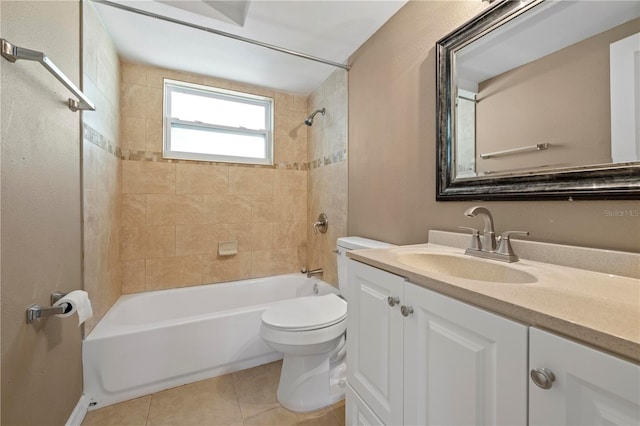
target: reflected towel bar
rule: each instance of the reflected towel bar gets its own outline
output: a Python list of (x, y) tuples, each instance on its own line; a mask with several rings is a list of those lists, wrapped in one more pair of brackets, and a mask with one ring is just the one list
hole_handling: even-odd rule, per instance
[(39, 62), (65, 86), (69, 90), (80, 100), (68, 99), (68, 106), (70, 110), (74, 111), (83, 110), (89, 110), (94, 111), (96, 106), (87, 98), (85, 94), (76, 87), (69, 79), (44, 53), (16, 46), (4, 39), (0, 39), (1, 43), (1, 55), (7, 60), (11, 62), (16, 62), (16, 60), (21, 59)]
[(485, 159), (494, 157), (507, 155), (519, 153), (523, 152), (536, 151), (546, 150), (550, 147), (550, 143), (542, 143), (536, 145), (519, 148), (517, 148), (506, 150), (493, 152), (484, 154), (480, 154), (480, 158)]

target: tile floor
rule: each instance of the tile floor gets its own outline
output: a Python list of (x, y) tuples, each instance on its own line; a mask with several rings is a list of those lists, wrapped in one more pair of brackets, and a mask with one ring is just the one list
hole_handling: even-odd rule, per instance
[(247, 426), (262, 425), (287, 426), (291, 425), (312, 426), (345, 426), (344, 401), (315, 412), (302, 414), (289, 411), (280, 406), (276, 399), (276, 392), (282, 361), (272, 363), (163, 391), (89, 412), (82, 423), (83, 426), (150, 426), (155, 425), (197, 426), (212, 425)]

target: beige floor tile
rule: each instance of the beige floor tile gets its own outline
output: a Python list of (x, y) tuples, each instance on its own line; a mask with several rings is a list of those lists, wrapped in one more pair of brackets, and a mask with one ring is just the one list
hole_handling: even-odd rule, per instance
[(278, 407), (267, 411), (248, 418), (244, 418), (244, 426), (293, 426), (297, 424), (299, 420), (296, 414), (281, 407)]
[(151, 398), (151, 395), (127, 401), (89, 412), (83, 421), (81, 426), (144, 426), (148, 415)]
[(233, 373), (233, 377), (243, 418), (245, 419), (280, 406), (276, 398), (276, 393), (280, 375), (281, 365), (281, 360), (249, 369)]
[(331, 408), (333, 413), (336, 417), (338, 421), (338, 425), (341, 426), (346, 426), (346, 422), (345, 401), (343, 400), (331, 406)]
[(238, 403), (233, 382), (231, 375), (225, 375), (156, 393), (152, 397), (147, 426), (158, 425), (177, 425), (181, 426), (194, 425), (200, 426), (205, 425), (229, 425), (243, 421)]
[(334, 412), (334, 408), (337, 404), (326, 408), (312, 412), (308, 413), (297, 413), (298, 421), (297, 425), (304, 426), (338, 426), (341, 424), (339, 420), (336, 416)]

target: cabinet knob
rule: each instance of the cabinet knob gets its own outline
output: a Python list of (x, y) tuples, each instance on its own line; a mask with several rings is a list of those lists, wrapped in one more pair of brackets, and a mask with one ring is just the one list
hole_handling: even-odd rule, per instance
[(389, 296), (387, 299), (389, 306), (394, 307), (395, 305), (400, 303), (400, 301), (399, 297), (397, 297)]
[(552, 386), (552, 384), (555, 380), (555, 376), (552, 371), (545, 368), (537, 368), (531, 370), (530, 375), (531, 378), (536, 385), (543, 389), (550, 389)]
[(414, 312), (414, 308), (413, 310), (412, 306), (404, 306), (404, 304), (401, 308), (401, 312), (403, 316), (407, 317)]

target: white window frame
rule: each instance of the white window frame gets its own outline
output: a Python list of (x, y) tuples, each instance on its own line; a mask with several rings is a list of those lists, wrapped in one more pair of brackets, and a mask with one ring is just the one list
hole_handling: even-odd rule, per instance
[[(273, 110), (274, 102), (272, 98), (208, 86), (168, 79), (164, 79), (163, 102), (163, 158), (203, 161), (265, 165), (273, 165)], [(265, 107), (265, 117), (266, 129), (257, 130), (198, 122), (185, 121), (170, 117), (171, 105), (171, 96), (172, 92), (179, 92), (193, 94), (200, 96), (228, 100), (250, 104), (259, 105)], [(259, 135), (264, 137), (265, 145), (265, 158), (232, 156), (215, 154), (178, 151), (171, 149), (171, 127), (179, 127), (251, 136)]]

